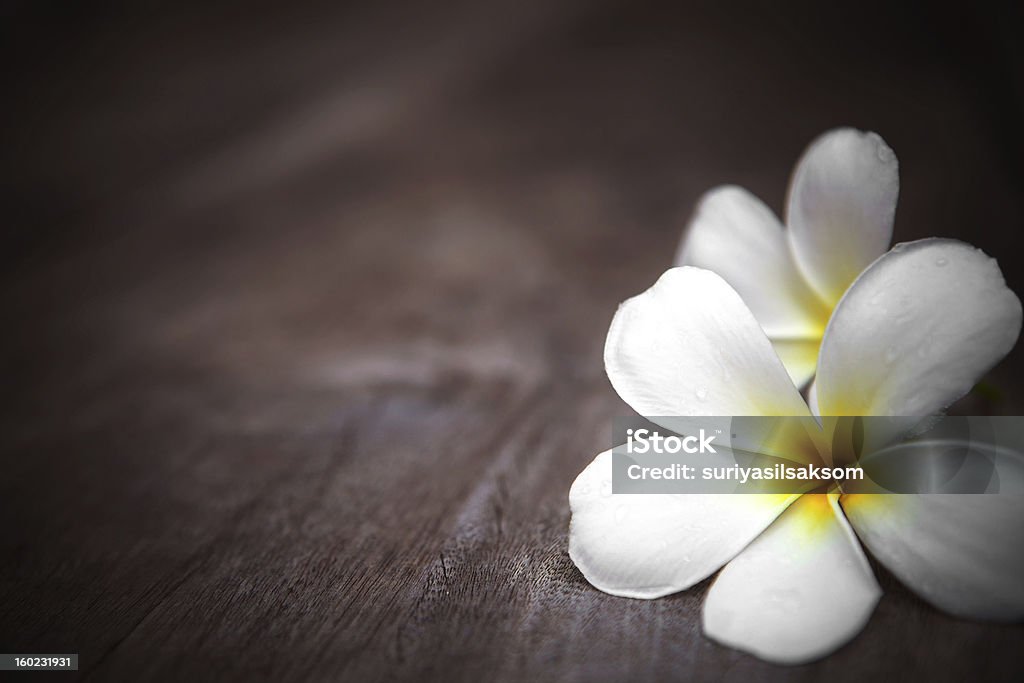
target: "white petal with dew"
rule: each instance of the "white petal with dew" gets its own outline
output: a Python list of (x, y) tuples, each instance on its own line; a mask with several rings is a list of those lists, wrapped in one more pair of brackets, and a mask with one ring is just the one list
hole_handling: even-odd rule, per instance
[[(957, 616), (1002, 621), (1014, 621), (1024, 618), (1024, 490), (1024, 456), (1005, 453), (993, 459), (997, 477), (993, 480), (999, 492), (974, 494), (960, 493), (883, 494), (847, 495), (840, 500), (850, 522), (871, 553), (916, 594), (940, 609)], [(893, 457), (919, 458), (923, 455), (916, 451), (930, 445), (908, 444), (893, 449)]]
[(765, 334), (737, 293), (716, 273), (692, 267), (671, 268), (647, 291), (621, 304), (611, 324), (604, 351), (607, 375), (616, 391), (634, 410), (646, 417), (680, 415), (810, 415), (807, 408)]
[(801, 275), (796, 265), (783, 227), (773, 212), (752, 194), (737, 186), (723, 186), (707, 192), (698, 204), (676, 259), (676, 265), (688, 265), (711, 270), (724, 278), (743, 299), (770, 339), (794, 342), (809, 342), (812, 346), (810, 353), (792, 354), (792, 362), (785, 354), (779, 353), (796, 385), (802, 385), (812, 373), (823, 329), (828, 317), (829, 306), (820, 300)]
[(744, 494), (611, 494), (612, 453), (603, 452), (578, 476), (569, 493), (571, 513), (569, 555), (588, 581), (602, 591), (619, 596), (650, 599), (683, 590), (711, 575), (767, 527), (796, 496), (790, 495)]
[(762, 534), (724, 568), (708, 591), (703, 610), (704, 631), (712, 639), (775, 663), (798, 664), (825, 656), (852, 639), (866, 624), (882, 593), (852, 532), (840, 513), (834, 497), (823, 494), (808, 494), (796, 501)]
[(953, 240), (929, 239), (898, 245), (869, 267), (850, 288), (837, 307), (823, 338), (816, 381), (818, 406), (822, 415), (927, 415), (938, 412), (969, 391), (982, 375), (1011, 350), (1021, 328), (1021, 302), (1006, 286), (997, 262), (972, 246)]
[(791, 181), (787, 210), (788, 233), (798, 265), (809, 282), (826, 301), (835, 302), (865, 267), (886, 251), (890, 243), (899, 187), (898, 166), (895, 154), (878, 134), (845, 128), (826, 132), (811, 144), (798, 163)]

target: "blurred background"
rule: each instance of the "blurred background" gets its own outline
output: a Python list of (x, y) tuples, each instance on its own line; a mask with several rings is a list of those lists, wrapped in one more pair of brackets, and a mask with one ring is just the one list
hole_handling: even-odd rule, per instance
[[(806, 144), (826, 129), (846, 125), (879, 132), (899, 156), (901, 179), (895, 241), (941, 236), (965, 239), (998, 259), (1011, 288), (1024, 293), (1021, 228), (1024, 224), (1024, 30), (1019, 3), (534, 2), (173, 3), (8, 1), (0, 11), (5, 102), (0, 111), (0, 173), (4, 211), (2, 475), (0, 479), (0, 651), (81, 653), (84, 676), (105, 679), (204, 675), (251, 678), (428, 677), (570, 678), (780, 676), (785, 673), (699, 636), (700, 589), (653, 604), (615, 599), (590, 588), (565, 556), (568, 484), (608, 442), (612, 417), (629, 413), (605, 380), (600, 350), (616, 304), (648, 287), (669, 266), (686, 220), (703, 191), (725, 182), (744, 185), (781, 215), (789, 173)], [(959, 622), (933, 612), (877, 568), (888, 595), (862, 638), (806, 672), (846, 679), (881, 672), (949, 677), (1010, 671), (1022, 641), (1019, 629)], [(1019, 414), (1024, 404), (1019, 350), (997, 368), (961, 410)]]

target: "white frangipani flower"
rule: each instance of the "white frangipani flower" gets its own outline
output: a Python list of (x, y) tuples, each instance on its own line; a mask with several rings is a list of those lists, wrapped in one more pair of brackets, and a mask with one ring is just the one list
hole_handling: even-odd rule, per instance
[(675, 264), (701, 267), (718, 273), (738, 292), (763, 328), (798, 388), (813, 377), (821, 338), (833, 310), (848, 287), (864, 269), (889, 248), (899, 188), (897, 158), (879, 135), (847, 128), (827, 132), (812, 143), (797, 164), (790, 184), (785, 229), (771, 209), (752, 194), (737, 186), (723, 186), (707, 192), (700, 201), (679, 250)]
[[(610, 494), (612, 456), (602, 452), (577, 478), (570, 491), (570, 556), (591, 585), (614, 595), (650, 599), (683, 590), (722, 570), (708, 591), (703, 610), (704, 632), (715, 640), (778, 663), (800, 663), (824, 656), (849, 640), (865, 625), (881, 593), (857, 538), (895, 575), (928, 602), (952, 614), (981, 619), (1024, 618), (1024, 467), (1001, 462), (999, 494), (841, 495), (837, 492), (804, 495)], [(968, 244), (932, 238), (896, 247), (863, 272), (840, 300), (822, 337), (816, 385), (822, 415), (928, 415), (938, 412), (961, 396), (1015, 345), (1021, 326), (1021, 303), (1006, 286), (996, 262)], [(650, 290), (621, 304), (611, 325), (605, 349), (606, 372), (619, 395), (641, 415), (772, 415), (809, 416), (809, 410), (757, 320), (737, 293), (717, 274), (691, 266), (669, 269)]]

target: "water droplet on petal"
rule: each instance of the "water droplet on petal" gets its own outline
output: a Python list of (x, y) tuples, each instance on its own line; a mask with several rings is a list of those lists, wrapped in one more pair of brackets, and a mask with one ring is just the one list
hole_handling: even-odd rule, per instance
[(935, 261), (935, 265), (938, 267), (943, 267), (947, 265), (948, 263), (948, 259), (946, 258), (939, 258)]
[(697, 399), (703, 401), (707, 399), (708, 393), (708, 389), (705, 387), (698, 387), (695, 393)]

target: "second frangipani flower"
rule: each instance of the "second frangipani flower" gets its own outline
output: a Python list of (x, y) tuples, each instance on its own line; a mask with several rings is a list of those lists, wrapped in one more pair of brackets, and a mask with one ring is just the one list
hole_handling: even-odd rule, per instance
[[(779, 663), (797, 663), (823, 656), (851, 639), (867, 621), (881, 593), (858, 540), (913, 591), (940, 609), (964, 617), (1005, 620), (1024, 618), (1024, 527), (1024, 466), (1001, 470), (999, 494), (967, 495), (928, 494), (849, 496), (836, 489), (826, 494), (788, 495), (639, 494), (610, 496), (611, 451), (598, 455), (571, 487), (570, 556), (590, 583), (608, 594), (653, 599), (685, 589), (722, 570), (709, 589), (703, 609), (704, 630), (712, 639)], [(830, 248), (806, 235), (808, 253), (818, 253), (804, 289), (784, 289), (802, 302), (812, 287), (814, 307), (830, 295), (838, 302), (822, 327), (816, 373), (817, 403), (822, 415), (932, 415), (952, 404), (1015, 345), (1021, 326), (1021, 303), (1007, 287), (995, 261), (969, 245), (951, 240), (931, 239), (898, 246), (860, 271), (832, 271), (825, 265)], [(760, 317), (751, 312), (752, 303), (716, 273), (694, 266), (668, 270), (650, 290), (622, 304), (612, 322), (605, 348), (605, 368), (615, 390), (639, 414), (650, 417), (680, 415), (736, 416), (779, 415), (806, 417), (812, 413), (797, 389), (802, 376), (783, 364), (766, 318), (772, 285), (793, 276), (777, 268), (766, 276)], [(845, 206), (838, 219), (878, 216), (891, 224), (895, 185), (885, 211)], [(825, 209), (796, 188), (812, 170), (798, 171), (794, 188), (802, 217)], [(888, 229), (867, 248), (846, 245), (863, 261), (888, 238)], [(860, 133), (840, 131), (829, 145), (845, 140), (856, 155)], [(754, 214), (764, 209), (747, 195), (728, 190)], [(783, 255), (781, 227), (774, 225), (768, 241)], [(895, 163), (886, 152), (872, 152), (884, 168), (889, 158), (895, 183)], [(816, 169), (814, 146), (801, 164)]]
[(830, 131), (813, 142), (797, 164), (790, 185), (786, 211), (786, 228), (765, 204), (741, 187), (725, 186), (708, 191), (700, 201), (679, 250), (676, 263), (709, 269), (721, 275), (741, 296), (767, 334), (794, 382), (800, 387), (813, 377), (822, 335), (831, 314), (844, 292), (863, 270), (886, 251), (890, 245), (899, 187), (898, 167), (895, 154), (878, 134), (846, 128)]

